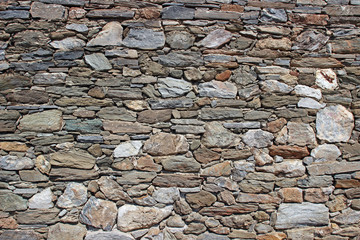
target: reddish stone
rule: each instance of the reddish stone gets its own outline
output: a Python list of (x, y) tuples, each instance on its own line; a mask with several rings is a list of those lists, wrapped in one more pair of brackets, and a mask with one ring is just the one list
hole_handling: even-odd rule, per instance
[(0, 218), (0, 229), (17, 229), (18, 225), (15, 219), (11, 217), (6, 217), (8, 218)]
[(220, 154), (210, 150), (206, 148), (199, 148), (194, 152), (194, 156), (197, 161), (203, 164), (206, 164), (213, 161), (219, 160), (221, 156)]
[(251, 156), (252, 156), (252, 154), (250, 150), (235, 150), (231, 149), (222, 152), (222, 156), (224, 159), (231, 160), (239, 160), (246, 159)]
[(241, 13), (244, 12), (244, 7), (239, 5), (231, 4), (223, 4), (221, 7), (221, 11), (239, 12)]
[(329, 18), (328, 15), (316, 14), (289, 14), (289, 18), (291, 22), (299, 24), (310, 25), (321, 25), (323, 26), (328, 24), (328, 23)]
[(360, 181), (359, 181), (355, 179), (338, 179), (336, 182), (336, 183), (335, 187), (338, 188), (355, 188), (360, 187)]
[(356, 198), (360, 198), (360, 187), (358, 188), (353, 188), (345, 191), (346, 196), (350, 199)]
[(301, 159), (309, 155), (309, 152), (307, 147), (290, 146), (284, 145), (278, 146), (274, 145), (269, 148), (271, 157), (272, 156), (276, 156), (277, 155), (287, 159)]
[(224, 81), (225, 81), (229, 79), (231, 75), (232, 72), (229, 70), (227, 70), (221, 73), (217, 74), (215, 78), (217, 79), (215, 80)]
[(339, 40), (332, 42), (332, 50), (334, 53), (345, 54), (351, 54), (360, 53), (360, 41), (359, 39), (355, 39), (347, 40), (341, 39), (343, 40)]
[(281, 194), (284, 200), (284, 202), (293, 203), (299, 203), (303, 202), (302, 189), (298, 188), (284, 188), (280, 190), (280, 194)]
[(305, 190), (304, 200), (314, 203), (321, 203), (326, 202), (329, 200), (329, 196), (325, 194), (322, 190), (323, 189), (317, 188), (310, 188)]
[(161, 165), (154, 163), (154, 161), (152, 157), (148, 155), (146, 156), (140, 157), (135, 163), (135, 169), (145, 171), (152, 171), (157, 172), (161, 171), (162, 168)]
[(286, 119), (285, 118), (281, 118), (270, 122), (267, 124), (267, 128), (264, 130), (274, 133), (279, 132), (287, 123)]
[(4, 150), (5, 151), (25, 152), (29, 149), (28, 148), (25, 143), (17, 142), (0, 142), (0, 149)]
[(155, 19), (160, 17), (160, 10), (157, 8), (147, 7), (149, 8), (144, 8), (140, 10), (140, 16), (147, 19)]
[(252, 212), (257, 211), (258, 207), (256, 205), (248, 204), (237, 204), (237, 205), (221, 207), (206, 207), (202, 209), (201, 209), (199, 213), (206, 216), (229, 216), (235, 214), (249, 213)]

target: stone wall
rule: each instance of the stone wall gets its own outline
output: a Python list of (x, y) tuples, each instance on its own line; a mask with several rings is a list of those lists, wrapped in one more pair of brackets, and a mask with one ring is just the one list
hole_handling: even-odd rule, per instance
[(46, 0), (34, 1), (10, 0), (0, 2), (0, 239), (102, 240), (161, 239), (169, 240), (286, 239), (317, 239), (336, 240), (359, 239), (360, 231), (360, 77), (360, 0), (157, 0)]

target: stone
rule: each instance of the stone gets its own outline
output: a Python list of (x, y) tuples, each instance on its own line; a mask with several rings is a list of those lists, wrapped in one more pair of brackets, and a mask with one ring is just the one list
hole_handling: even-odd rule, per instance
[(190, 67), (188, 66), (197, 67), (203, 65), (204, 63), (201, 53), (196, 52), (176, 51), (173, 51), (168, 54), (159, 56), (159, 63), (164, 66), (169, 67)]
[(268, 147), (272, 145), (272, 141), (274, 138), (274, 136), (269, 132), (268, 132), (261, 130), (250, 130), (243, 136), (242, 141), (243, 139), (244, 143), (251, 147), (261, 148)]
[(329, 161), (336, 161), (337, 158), (341, 156), (341, 152), (337, 146), (333, 144), (323, 144), (316, 147), (316, 148), (311, 151), (311, 156), (315, 158), (316, 159), (325, 159)]
[(352, 131), (354, 127), (354, 118), (351, 112), (349, 112), (346, 108), (341, 105), (334, 106), (330, 106), (320, 110), (317, 114), (316, 123), (317, 137), (328, 142), (347, 142), (351, 136)]
[(219, 160), (221, 156), (219, 153), (209, 150), (211, 149), (204, 148), (200, 148), (195, 151), (194, 152), (195, 159), (199, 162), (203, 164), (206, 164), (213, 161)]
[(117, 120), (133, 122), (136, 120), (136, 114), (132, 113), (133, 112), (128, 111), (124, 108), (112, 107), (104, 107), (99, 110), (96, 115), (102, 119), (111, 120)]
[(101, 71), (113, 69), (110, 63), (103, 53), (94, 53), (94, 54), (86, 55), (85, 58), (85, 62), (91, 66), (94, 70)]
[[(119, 208), (117, 217), (117, 221), (118, 229), (124, 232), (127, 232), (139, 229), (149, 228), (157, 224), (170, 215), (173, 209), (172, 205), (163, 208), (149, 207), (143, 207), (131, 205), (124, 205)], [(140, 220), (138, 216), (141, 216)]]
[(315, 100), (311, 98), (301, 98), (297, 104), (298, 107), (301, 108), (317, 109), (321, 109), (325, 107), (327, 105), (324, 103), (320, 103)]
[(199, 213), (206, 216), (227, 216), (252, 212), (257, 210), (259, 208), (255, 205), (251, 204), (236, 204), (236, 205), (220, 207), (205, 207), (200, 210)]
[(66, 120), (65, 128), (64, 129), (71, 132), (78, 132), (87, 134), (88, 133), (96, 134), (100, 133), (102, 125), (102, 124), (101, 120), (97, 119), (83, 120), (77, 119), (75, 120)]
[(84, 24), (79, 24), (74, 23), (66, 25), (66, 29), (75, 31), (81, 33), (87, 33), (89, 31), (88, 27)]
[(52, 168), (50, 172), (50, 178), (56, 181), (65, 181), (88, 180), (97, 178), (99, 174), (96, 170), (92, 169), (83, 169), (63, 168)]
[(166, 43), (173, 49), (187, 49), (193, 46), (195, 39), (195, 37), (191, 34), (185, 31), (171, 31), (170, 33), (166, 35)]
[(135, 169), (145, 171), (149, 171), (160, 172), (162, 168), (162, 166), (158, 164), (154, 163), (154, 162), (153, 158), (148, 155), (146, 156), (141, 157), (133, 164), (135, 165)]
[(160, 174), (156, 176), (157, 177), (153, 180), (153, 184), (154, 186), (163, 187), (171, 187), (192, 188), (201, 186), (202, 178), (197, 176), (198, 175), (194, 175), (186, 174), (188, 175), (170, 174)]
[(178, 135), (166, 133), (161, 132), (155, 135), (152, 135), (144, 144), (143, 151), (155, 156), (162, 156), (169, 155), (182, 154), (187, 152), (189, 148), (189, 146), (185, 137), (181, 135)]
[(81, 206), (85, 204), (87, 200), (87, 189), (84, 185), (80, 183), (73, 182), (67, 184), (64, 192), (58, 199), (56, 205), (61, 208), (72, 208)]
[(218, 20), (228, 20), (239, 19), (241, 15), (241, 13), (236, 12), (232, 12), (214, 11), (208, 11), (201, 9), (199, 9), (195, 11), (195, 19), (199, 19)]
[(0, 19), (28, 19), (29, 17), (29, 11), (19, 10), (5, 10), (0, 12)]
[(19, 174), (22, 181), (35, 182), (46, 182), (50, 179), (46, 175), (41, 173), (38, 169), (33, 169), (35, 170), (23, 170), (19, 171)]
[(91, 155), (87, 152), (79, 149), (80, 150), (61, 151), (54, 153), (53, 152), (50, 156), (50, 163), (52, 166), (63, 167), (67, 167), (85, 169), (91, 169), (94, 167), (96, 159)]
[(234, 145), (239, 140), (238, 136), (234, 134), (228, 130), (223, 127), (221, 123), (217, 122), (210, 122), (205, 125), (205, 132), (202, 138), (202, 142), (205, 146), (209, 148), (214, 147), (223, 147), (225, 148)]
[(280, 191), (281, 197), (282, 197), (284, 202), (287, 203), (302, 203), (303, 201), (303, 190), (299, 188), (282, 188)]
[(148, 123), (152, 124), (155, 123), (162, 122), (166, 122), (170, 121), (171, 117), (171, 110), (165, 109), (167, 110), (146, 110), (139, 113), (138, 114), (137, 122)]
[(31, 6), (30, 12), (33, 18), (39, 18), (49, 20), (61, 20), (66, 18), (67, 16), (67, 12), (65, 7), (60, 5), (52, 4), (46, 4), (39, 2), (34, 2)]
[(265, 152), (261, 150), (255, 148), (251, 150), (254, 156), (255, 162), (257, 166), (263, 166), (267, 164), (270, 164), (274, 162), (274, 159), (269, 155)]
[(122, 42), (122, 37), (123, 29), (120, 23), (118, 22), (109, 22), (103, 27), (102, 31), (100, 31), (96, 37), (92, 39), (87, 43), (87, 47), (102, 46), (121, 46)]
[(85, 47), (86, 43), (82, 40), (75, 37), (70, 37), (62, 40), (54, 41), (53, 41), (49, 44), (56, 49), (63, 50), (68, 51), (66, 50), (70, 50), (79, 49)]
[(53, 200), (55, 197), (50, 188), (47, 188), (45, 189), (39, 193), (36, 194), (31, 197), (28, 202), (28, 205), (30, 209), (48, 209), (54, 207)]
[(336, 68), (343, 67), (343, 64), (339, 61), (338, 60), (333, 58), (317, 57), (318, 58), (312, 57), (306, 57), (304, 58), (291, 60), (291, 67), (302, 67), (307, 68), (305, 67), (316, 68)]
[(52, 132), (61, 130), (63, 122), (62, 116), (62, 112), (58, 110), (47, 110), (49, 111), (44, 111), (42, 112), (25, 115), (20, 121), (18, 128), (23, 131), (47, 132)]
[(200, 235), (199, 235), (197, 239), (200, 240), (230, 240), (227, 236), (214, 234), (215, 233), (204, 233)]
[(105, 18), (124, 19), (130, 19), (134, 17), (135, 12), (133, 11), (126, 10), (120, 9), (97, 9), (89, 11), (86, 15), (86, 17), (91, 18)]
[(315, 51), (320, 49), (323, 48), (328, 41), (330, 37), (318, 32), (310, 30), (307, 30), (302, 33), (296, 37), (296, 41), (292, 48), (294, 50), (304, 50)]
[(12, 193), (2, 193), (4, 194), (0, 194), (0, 210), (3, 211), (9, 212), (12, 211), (22, 211), (27, 209), (27, 200), (26, 200), (20, 196)]
[(264, 8), (261, 13), (260, 21), (265, 22), (287, 22), (287, 15), (284, 9), (265, 8)]
[(117, 178), (117, 182), (121, 185), (127, 184), (130, 185), (137, 185), (141, 183), (149, 183), (158, 175), (154, 172), (147, 172), (133, 171), (129, 171), (124, 173), (123, 173), (121, 177)]
[[(16, 221), (13, 217), (7, 217), (5, 218), (0, 218), (0, 227), (3, 229), (17, 229), (18, 227), (18, 225)], [(0, 234), (0, 239), (2, 239), (1, 235)]]
[(0, 149), (8, 152), (12, 151), (19, 152), (25, 152), (29, 149), (28, 148), (25, 143), (17, 142), (0, 142)]
[(201, 166), (195, 159), (182, 156), (173, 156), (169, 157), (163, 157), (158, 159), (161, 163), (163, 167), (164, 170), (172, 172), (197, 172), (199, 171)]
[(115, 203), (110, 201), (98, 199), (92, 196), (87, 202), (83, 208), (80, 215), (80, 222), (84, 223), (84, 224), (92, 226), (96, 228), (100, 228), (107, 231), (110, 231), (115, 223), (116, 220), (117, 208)]
[(249, 232), (245, 230), (243, 230), (233, 229), (231, 233), (228, 236), (231, 238), (248, 239), (252, 239), (256, 238), (256, 234), (253, 232)]
[(329, 16), (325, 14), (305, 14), (296, 13), (292, 14), (289, 14), (289, 20), (294, 23), (300, 24), (313, 25), (323, 26), (327, 25), (329, 20)]
[(294, 89), (295, 93), (296, 94), (300, 96), (309, 97), (316, 98), (314, 99), (320, 100), (322, 97), (321, 90), (312, 88), (304, 85), (296, 85)]
[(278, 39), (268, 38), (264, 38), (266, 39), (261, 39), (257, 42), (256, 47), (258, 47), (260, 49), (269, 49), (286, 51), (292, 50), (291, 49), (292, 42), (287, 38)]
[(67, 6), (84, 6), (86, 2), (86, 0), (42, 0), (40, 1), (44, 3), (55, 4), (59, 4)]
[(38, 233), (34, 231), (30, 230), (4, 230), (0, 235), (0, 240), (6, 240), (10, 239), (15, 240), (39, 240), (41, 239), (41, 235)]
[(6, 100), (7, 98), (8, 102), (17, 103), (25, 103), (29, 104), (31, 103), (36, 104), (40, 104), (47, 103), (49, 99), (49, 98), (48, 94), (42, 91), (24, 90), (22, 91), (11, 93), (6, 95)]
[(109, 177), (102, 176), (97, 182), (100, 188), (100, 190), (108, 199), (117, 201), (120, 200), (131, 201), (131, 198), (125, 193), (120, 185), (114, 180)]
[(298, 101), (298, 98), (295, 96), (285, 96), (271, 95), (269, 96), (264, 96), (261, 101), (262, 106), (266, 108), (278, 108), (284, 106), (292, 105), (296, 105)]
[(360, 164), (357, 162), (351, 162), (343, 161), (341, 162), (329, 162), (315, 163), (308, 166), (307, 165), (307, 169), (310, 175), (316, 175), (314, 176), (322, 175), (327, 174), (325, 175), (344, 173), (348, 172), (352, 172), (360, 170)]
[(30, 78), (24, 76), (12, 74), (2, 74), (2, 76), (0, 76), (0, 88), (4, 90), (11, 89), (19, 87), (24, 87), (31, 86), (31, 82)]
[(355, 53), (359, 53), (360, 41), (357, 39), (353, 39), (349, 40), (337, 40), (332, 43), (332, 50), (334, 53), (343, 54)]
[(191, 223), (190, 223), (184, 231), (185, 234), (198, 234), (202, 233), (206, 231), (206, 228), (204, 224), (200, 223), (197, 223), (193, 222)]
[(216, 177), (223, 176), (229, 176), (231, 173), (231, 165), (230, 161), (224, 161), (226, 162), (219, 163), (206, 168), (201, 170), (200, 173), (201, 176), (212, 176)]
[(174, 187), (169, 187), (171, 188), (159, 188), (154, 191), (152, 195), (152, 196), (157, 202), (167, 204), (173, 204), (176, 200), (180, 199), (180, 193), (178, 189)]
[(165, 44), (165, 36), (163, 32), (155, 31), (151, 29), (147, 29), (145, 28), (141, 29), (135, 28), (131, 28), (128, 34), (124, 40), (123, 39), (123, 44), (127, 47), (131, 48), (135, 48), (145, 50), (150, 50), (162, 48)]
[(288, 143), (292, 145), (305, 146), (307, 145), (314, 146), (317, 144), (315, 134), (313, 129), (309, 124), (292, 122), (288, 122), (287, 124), (288, 134)]
[(251, 46), (252, 42), (253, 44), (253, 39), (241, 36), (241, 37), (236, 38), (236, 40), (230, 42), (229, 45), (231, 48), (241, 50), (246, 49)]
[(360, 221), (360, 217), (358, 213), (358, 211), (348, 208), (348, 209), (343, 210), (342, 213), (334, 217), (332, 220), (333, 221), (338, 224), (342, 225), (346, 225), (355, 224), (359, 222)]
[(166, 19), (183, 20), (190, 20), (194, 18), (195, 14), (195, 10), (191, 8), (188, 8), (180, 6), (171, 6), (164, 8), (161, 13), (162, 15), (162, 19)]
[[(54, 54), (54, 60), (73, 60), (78, 59), (83, 57), (84, 53), (85, 52), (78, 50), (80, 51), (59, 51)], [(65, 73), (53, 73), (53, 75), (62, 75)], [(45, 72), (44, 74), (46, 74)]]
[(274, 93), (286, 93), (284, 94), (290, 93), (293, 89), (293, 88), (286, 84), (278, 81), (276, 80), (266, 80), (261, 82), (260, 83), (261, 89), (267, 92)]
[(138, 155), (142, 146), (142, 142), (140, 141), (128, 141), (130, 142), (126, 142), (119, 145), (115, 148), (114, 153), (113, 153), (115, 158), (127, 157), (134, 156)]
[(296, 204), (286, 203), (281, 203), (277, 214), (277, 218), (275, 226), (276, 229), (287, 229), (300, 227), (311, 226), (327, 226), (329, 223), (329, 214), (328, 209), (325, 205), (321, 204), (307, 203)]
[(217, 48), (223, 45), (231, 40), (232, 36), (231, 32), (227, 31), (223, 29), (216, 29), (211, 32), (203, 39), (199, 42), (200, 47), (201, 46), (203, 46), (206, 48)]
[(109, 232), (103, 231), (97, 231), (91, 232), (93, 231), (87, 231), (86, 235), (85, 240), (110, 240), (108, 239), (115, 240), (133, 240), (133, 237), (130, 235), (116, 230), (116, 229)]
[(235, 98), (237, 94), (237, 87), (233, 84), (234, 83), (217, 81), (213, 80), (214, 81), (199, 84), (199, 93), (201, 97), (208, 97), (227, 98)]
[(304, 200), (309, 202), (316, 203), (324, 203), (328, 201), (329, 200), (329, 196), (323, 190), (319, 188), (310, 188), (305, 190)]
[(137, 123), (121, 121), (103, 121), (103, 126), (104, 130), (111, 131), (109, 132), (116, 133), (147, 133), (151, 132), (152, 127), (145, 126), (141, 124)]
[(86, 234), (86, 227), (82, 225), (74, 225), (59, 223), (56, 224), (49, 227), (48, 238), (50, 240), (82, 240)]
[(221, 120), (237, 118), (242, 118), (243, 116), (243, 114), (241, 110), (234, 108), (203, 108), (201, 111), (201, 119), (204, 120)]
[(331, 69), (320, 69), (318, 70), (317, 70), (315, 75), (316, 77), (316, 82), (315, 80), (316, 85), (323, 89), (328, 90), (336, 90), (334, 89), (338, 88), (338, 80), (335, 72)]
[(63, 73), (37, 73), (34, 77), (33, 82), (34, 84), (41, 85), (57, 85), (64, 84), (67, 76), (67, 74)]
[(15, 170), (32, 169), (34, 166), (35, 165), (33, 160), (27, 157), (20, 157), (9, 155), (5, 156), (1, 156), (0, 159), (0, 168), (4, 170)]
[(158, 81), (158, 90), (162, 96), (164, 98), (177, 97), (182, 96), (191, 91), (192, 89), (192, 84), (186, 81), (185, 80), (168, 77), (169, 78), (159, 78)]
[(308, 151), (307, 147), (289, 146), (286, 145), (282, 146), (283, 145), (276, 146), (274, 145), (269, 148), (270, 152), (269, 154), (272, 156), (277, 156), (275, 155), (281, 156), (285, 158), (294, 159), (301, 159), (309, 155), (309, 151)]

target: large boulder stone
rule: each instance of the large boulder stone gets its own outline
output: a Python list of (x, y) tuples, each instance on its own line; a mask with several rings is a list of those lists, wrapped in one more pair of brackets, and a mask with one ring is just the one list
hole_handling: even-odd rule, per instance
[(72, 225), (68, 224), (58, 223), (57, 224), (50, 226), (48, 234), (48, 240), (82, 240), (86, 234), (87, 231), (85, 226), (83, 225)]
[(62, 112), (58, 110), (51, 110), (42, 112), (38, 113), (35, 113), (23, 116), (18, 127), (21, 131), (47, 132), (53, 132), (61, 130), (63, 122), (62, 116)]
[(155, 135), (152, 135), (145, 143), (143, 149), (143, 151), (148, 153), (151, 155), (159, 156), (172, 155), (185, 153), (189, 150), (189, 146), (185, 137), (181, 135), (177, 135), (166, 133), (159, 133)]
[(127, 47), (132, 48), (136, 48), (144, 50), (151, 50), (158, 49), (162, 48), (165, 44), (165, 37), (164, 33), (159, 31), (155, 31), (151, 29), (142, 28), (142, 29), (135, 28), (131, 28), (128, 34), (124, 40), (123, 39), (123, 44)]
[[(154, 208), (147, 207), (143, 207), (131, 205), (124, 205), (119, 208), (117, 221), (118, 229), (124, 232), (127, 232), (139, 229), (149, 228), (157, 224), (164, 219), (170, 215), (173, 209), (172, 205), (164, 208), (160, 208), (152, 207)], [(138, 217), (141, 216), (141, 218)]]
[(276, 229), (288, 229), (301, 227), (312, 226), (327, 226), (329, 223), (329, 210), (325, 205), (321, 204), (315, 204), (305, 202), (307, 203), (296, 204), (292, 204), (286, 203), (280, 204), (280, 206), (277, 214), (277, 218), (275, 226)]
[(317, 137), (322, 140), (329, 142), (346, 142), (350, 139), (354, 125), (354, 118), (351, 112), (349, 112), (346, 108), (341, 105), (337, 105), (335, 106), (330, 106), (323, 109), (318, 112), (316, 118), (316, 123)]
[(105, 25), (100, 33), (94, 38), (90, 40), (87, 44), (88, 47), (99, 46), (121, 46), (122, 42), (122, 37), (123, 29), (120, 23), (118, 22), (110, 22)]
[(66, 151), (61, 151), (53, 153), (50, 156), (50, 164), (53, 166), (62, 167), (66, 167), (84, 169), (91, 169), (94, 167), (96, 159), (90, 154), (86, 151), (78, 149), (74, 150)]
[(84, 185), (80, 183), (73, 182), (68, 184), (67, 184), (66, 188), (63, 194), (59, 197), (57, 202), (56, 205), (61, 208), (70, 208), (82, 206), (87, 200), (87, 189)]

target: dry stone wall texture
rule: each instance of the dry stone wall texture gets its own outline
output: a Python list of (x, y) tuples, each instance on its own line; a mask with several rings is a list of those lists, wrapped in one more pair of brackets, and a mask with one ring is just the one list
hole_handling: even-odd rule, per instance
[(307, 239), (342, 240), (359, 239), (360, 229), (360, 0), (38, 0), (9, 0), (0, 2), (0, 240), (41, 240), (209, 240), (254, 239), (262, 240)]

